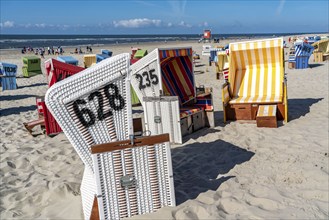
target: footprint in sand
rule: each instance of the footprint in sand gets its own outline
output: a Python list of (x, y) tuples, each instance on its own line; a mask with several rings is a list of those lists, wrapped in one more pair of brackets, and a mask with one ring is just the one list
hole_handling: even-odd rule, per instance
[(258, 198), (250, 196), (251, 197), (247, 198), (247, 204), (248, 204), (252, 206), (256, 206), (260, 208), (261, 209), (269, 211), (273, 211), (278, 210), (284, 208), (284, 207), (277, 202), (273, 200), (265, 198)]
[(7, 165), (12, 168), (15, 169), (16, 169), (16, 165), (12, 162), (11, 161), (7, 161)]

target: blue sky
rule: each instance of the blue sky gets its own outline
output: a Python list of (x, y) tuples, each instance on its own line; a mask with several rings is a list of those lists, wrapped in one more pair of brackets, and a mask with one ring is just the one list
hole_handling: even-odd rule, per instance
[(328, 0), (261, 0), (253, 1), (233, 0), (229, 1), (211, 0), (181, 0), (171, 1), (161, 0), (157, 1), (147, 0), (137, 0), (133, 1), (123, 0), (118, 1), (64, 0), (38, 0), (34, 1), (24, 0), (20, 1), (14, 0), (0, 0), (1, 5), (0, 10), (1, 19), (0, 24), (1, 34), (200, 34), (205, 29), (211, 29), (213, 33), (222, 34), (249, 33), (280, 33), (303, 32), (328, 32)]

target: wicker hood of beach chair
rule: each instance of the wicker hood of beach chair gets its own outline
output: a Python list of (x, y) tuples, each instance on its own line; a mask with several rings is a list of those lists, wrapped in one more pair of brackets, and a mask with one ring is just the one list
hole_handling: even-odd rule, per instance
[(93, 171), (93, 165), (90, 150), (90, 146), (97, 144), (120, 140), (124, 140), (129, 138), (129, 134), (133, 134), (132, 129), (132, 124), (130, 98), (130, 87), (128, 78), (129, 59), (128, 54), (122, 54), (105, 60), (97, 65), (82, 71), (66, 79), (55, 84), (49, 88), (46, 94), (46, 104), (59, 124), (86, 166)]

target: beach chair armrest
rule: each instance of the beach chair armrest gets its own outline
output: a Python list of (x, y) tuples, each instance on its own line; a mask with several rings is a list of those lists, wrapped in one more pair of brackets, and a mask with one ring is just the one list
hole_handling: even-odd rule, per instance
[(195, 105), (199, 107), (201, 107), (206, 111), (213, 111), (213, 107), (212, 92), (212, 88), (210, 87), (206, 87), (208, 88), (203, 88), (203, 92), (198, 94), (196, 98), (196, 102)]
[(222, 85), (222, 101), (225, 106), (231, 99), (230, 93), (229, 90), (229, 84), (230, 83), (226, 82)]
[(127, 140), (112, 142), (101, 144), (93, 145), (91, 148), (91, 153), (94, 154), (109, 152), (117, 150), (122, 150), (130, 148), (145, 146), (149, 146), (166, 142), (169, 142), (169, 134), (162, 134), (160, 135), (146, 136), (144, 137), (134, 138), (130, 140)]
[(197, 98), (208, 97), (206, 96), (211, 96), (212, 93), (210, 92), (204, 92), (206, 93), (199, 94), (198, 93)]

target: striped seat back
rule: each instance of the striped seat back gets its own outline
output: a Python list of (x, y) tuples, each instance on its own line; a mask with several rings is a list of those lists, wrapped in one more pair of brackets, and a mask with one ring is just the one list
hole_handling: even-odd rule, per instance
[(231, 43), (229, 47), (229, 68), (230, 72), (229, 77), (230, 87), (233, 98), (244, 97), (254, 97), (255, 100), (261, 97), (267, 97), (268, 100), (274, 100), (275, 97), (283, 97), (283, 90), (282, 83), (284, 78), (283, 55), (283, 39), (281, 38), (261, 40), (247, 42)]
[(194, 76), (193, 73), (192, 52), (192, 48), (186, 48), (182, 49), (159, 49), (160, 67), (161, 67), (162, 83), (163, 91), (166, 96), (178, 96), (180, 104), (181, 105), (187, 102), (196, 97)]

